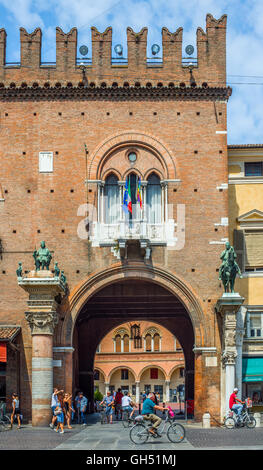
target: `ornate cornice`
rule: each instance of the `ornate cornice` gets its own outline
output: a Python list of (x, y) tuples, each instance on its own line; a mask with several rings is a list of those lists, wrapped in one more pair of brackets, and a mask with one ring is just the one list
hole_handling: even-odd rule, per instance
[(66, 100), (87, 101), (103, 100), (112, 101), (164, 101), (168, 100), (191, 101), (205, 101), (228, 100), (233, 90), (229, 87), (182, 87), (176, 86), (136, 87), (122, 87), (114, 86), (110, 87), (82, 86), (57, 86), (51, 87), (33, 86), (31, 87), (23, 85), (19, 87), (6, 87), (0, 84), (0, 101), (4, 102), (13, 101), (62, 101)]

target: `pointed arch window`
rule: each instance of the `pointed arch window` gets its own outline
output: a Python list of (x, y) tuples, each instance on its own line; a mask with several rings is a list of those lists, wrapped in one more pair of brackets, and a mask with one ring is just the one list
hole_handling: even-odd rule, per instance
[(129, 337), (128, 335), (124, 335), (123, 340), (123, 349), (125, 353), (129, 352)]
[(119, 212), (120, 208), (119, 199), (119, 191), (118, 178), (113, 173), (106, 178), (104, 189), (105, 203), (105, 222), (109, 224), (117, 223), (119, 218)]
[(160, 351), (160, 336), (157, 332), (154, 336), (153, 341), (154, 339), (154, 351)]
[(151, 351), (152, 349), (152, 338), (150, 334), (147, 334), (145, 337), (145, 347), (146, 351)]
[(155, 173), (152, 173), (148, 179), (146, 199), (147, 209), (147, 222), (152, 224), (161, 223), (162, 219), (162, 195), (161, 197), (162, 192), (161, 188), (160, 179)]
[(115, 340), (115, 345), (116, 351), (117, 353), (121, 353), (121, 337), (120, 335), (116, 335)]

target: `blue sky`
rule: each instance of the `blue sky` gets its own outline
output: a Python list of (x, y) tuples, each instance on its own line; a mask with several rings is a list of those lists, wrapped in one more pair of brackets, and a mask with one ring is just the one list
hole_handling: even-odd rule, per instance
[(101, 31), (105, 30), (107, 26), (113, 26), (113, 46), (118, 43), (122, 43), (124, 48), (124, 56), (126, 49), (126, 29), (129, 25), (137, 32), (144, 26), (148, 27), (148, 38), (149, 48), (154, 43), (161, 44), (161, 30), (164, 25), (171, 31), (175, 31), (178, 27), (182, 26), (184, 30), (183, 37), (183, 47), (190, 43), (195, 46), (196, 30), (199, 25), (205, 30), (205, 18), (207, 13), (211, 13), (216, 19), (226, 12), (228, 16), (227, 51), (227, 63), (228, 83), (233, 87), (233, 93), (228, 106), (228, 144), (263, 143), (263, 4), (262, 0), (126, 0), (119, 1), (113, 0), (43, 0), (0, 0), (0, 26), (7, 30), (7, 62), (20, 61), (19, 27), (24, 27), (28, 32), (32, 32), (36, 27), (41, 27), (43, 35), (42, 61), (55, 61), (55, 27), (60, 26), (66, 33), (73, 27), (78, 27), (78, 45), (85, 44), (91, 49), (91, 40), (90, 27), (95, 26)]

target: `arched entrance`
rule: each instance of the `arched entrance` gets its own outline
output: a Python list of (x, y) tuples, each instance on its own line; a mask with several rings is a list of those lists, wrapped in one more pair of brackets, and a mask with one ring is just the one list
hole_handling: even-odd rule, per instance
[(194, 400), (194, 332), (191, 319), (185, 307), (178, 298), (162, 286), (149, 281), (132, 279), (115, 282), (101, 289), (84, 304), (80, 311), (75, 324), (74, 341), (73, 346), (78, 357), (78, 368), (74, 368), (74, 389), (81, 389), (92, 399), (94, 387), (93, 379), (94, 357), (99, 343), (108, 332), (125, 321), (135, 321), (148, 320), (158, 323), (168, 329), (179, 341), (184, 351), (186, 371), (186, 399)]
[(73, 389), (81, 385), (89, 396), (93, 397), (94, 358), (95, 352), (98, 345), (107, 332), (126, 321), (136, 321), (141, 318), (158, 323), (168, 329), (178, 340), (182, 346), (185, 359), (185, 399), (195, 399), (196, 418), (200, 419), (210, 400), (205, 375), (205, 365), (201, 350), (211, 345), (213, 327), (207, 320), (199, 298), (189, 284), (179, 276), (166, 269), (139, 262), (125, 263), (119, 262), (107, 269), (93, 273), (73, 289), (66, 301), (61, 308), (63, 312), (64, 320), (57, 331), (56, 338), (57, 344), (63, 344), (67, 348), (74, 348), (73, 364), (72, 371), (66, 372), (66, 383), (71, 384), (73, 375)]

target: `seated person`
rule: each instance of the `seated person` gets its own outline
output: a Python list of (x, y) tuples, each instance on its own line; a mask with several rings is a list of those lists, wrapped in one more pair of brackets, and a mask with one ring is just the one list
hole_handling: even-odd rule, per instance
[(167, 407), (165, 408), (159, 406), (155, 404), (155, 397), (154, 393), (150, 392), (147, 397), (143, 403), (142, 411), (141, 413), (143, 416), (144, 420), (148, 420), (152, 422), (153, 424), (149, 431), (153, 436), (156, 432), (159, 425), (161, 424), (162, 420), (161, 418), (154, 414), (154, 411), (157, 410), (163, 411), (164, 410), (169, 410)]

